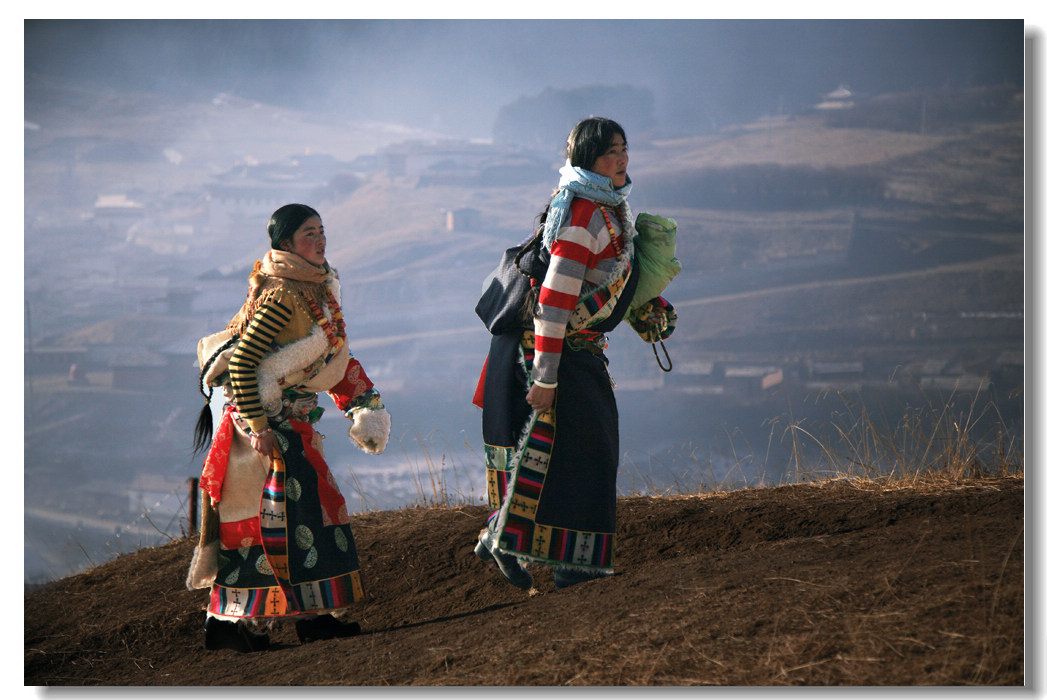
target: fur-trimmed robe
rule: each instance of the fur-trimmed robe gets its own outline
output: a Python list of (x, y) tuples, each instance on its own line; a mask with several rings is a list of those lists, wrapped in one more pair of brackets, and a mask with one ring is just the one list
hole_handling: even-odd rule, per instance
[[(358, 361), (353, 357), (347, 341), (316, 373), (305, 371), (330, 352), (329, 341), (321, 328), (314, 322), (307, 334), (266, 355), (257, 368), (258, 388), (266, 413), (271, 415), (280, 410), (282, 391), (289, 387), (300, 393), (329, 393), (351, 421), (349, 436), (364, 452), (377, 454), (383, 451), (387, 443), (391, 425), (390, 417)], [(220, 522), (236, 522), (257, 516), (260, 496), (269, 470), (269, 457), (255, 451), (239, 422), (224, 415), (218, 430), (232, 430), (224, 449), (214, 442), (205, 460), (200, 486), (204, 493), (200, 539), (192, 560), (186, 582), (189, 589), (206, 588), (214, 583), (218, 562)], [(227, 329), (199, 340), (197, 351), (203, 372), (202, 381), (213, 387), (226, 386), (228, 361), (235, 348), (237, 322), (245, 316), (243, 308)], [(341, 295), (336, 274), (331, 274), (326, 284), (336, 299)], [(315, 435), (312, 447), (322, 454), (319, 436)], [(257, 264), (251, 283), (257, 285)], [(250, 295), (244, 309), (253, 302)], [(252, 293), (257, 300), (256, 287), (252, 287)], [(325, 314), (330, 318), (330, 310), (324, 307)]]

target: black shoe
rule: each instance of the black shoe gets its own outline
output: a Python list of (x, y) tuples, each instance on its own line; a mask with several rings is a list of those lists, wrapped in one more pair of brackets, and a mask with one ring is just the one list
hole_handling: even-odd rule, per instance
[(361, 625), (357, 622), (345, 622), (338, 620), (328, 613), (310, 619), (297, 621), (295, 627), (299, 639), (302, 644), (312, 641), (356, 636), (362, 633)]
[(529, 590), (533, 585), (533, 577), (526, 569), (521, 566), (517, 557), (499, 550), (490, 544), (490, 532), (485, 530), (480, 536), (474, 551), (482, 561), (494, 561), (504, 579), (514, 586), (524, 590)]
[(577, 584), (613, 575), (600, 572), (587, 572), (574, 569), (569, 569), (562, 567), (556, 567), (554, 570), (554, 584), (557, 589), (562, 589)]
[(482, 534), (473, 552), (484, 562), (490, 562), (494, 561), (494, 558), (484, 541)]
[(240, 622), (225, 621), (209, 616), (205, 621), (205, 650), (231, 649), (243, 653), (269, 650), (270, 642), (268, 635), (263, 633), (256, 633), (248, 629), (246, 625)]

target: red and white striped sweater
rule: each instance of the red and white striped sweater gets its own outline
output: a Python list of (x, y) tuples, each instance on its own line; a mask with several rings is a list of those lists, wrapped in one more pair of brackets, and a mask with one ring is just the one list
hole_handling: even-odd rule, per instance
[[(550, 250), (550, 262), (540, 292), (535, 320), (535, 354), (532, 371), (532, 379), (541, 386), (552, 387), (556, 385), (559, 364), (568, 323), (583, 289), (590, 289), (606, 283), (619, 264), (607, 225), (598, 205), (590, 200), (576, 197), (571, 201), (569, 221), (563, 225)], [(605, 207), (620, 247), (626, 249), (626, 239), (622, 236), (623, 227), (612, 207)]]

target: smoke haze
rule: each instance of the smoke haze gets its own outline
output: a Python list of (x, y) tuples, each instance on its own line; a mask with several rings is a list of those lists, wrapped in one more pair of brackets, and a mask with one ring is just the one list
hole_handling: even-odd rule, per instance
[(633, 84), (651, 89), (656, 96), (656, 114), (664, 129), (688, 131), (798, 108), (843, 83), (868, 94), (999, 81), (1021, 84), (1023, 67), (1022, 22), (1001, 20), (909, 21), (701, 21), (539, 20), (127, 21), (27, 21), (25, 73), (59, 76), (99, 86), (157, 92), (190, 98), (222, 91), (280, 106), (293, 106), (357, 120), (390, 121), (466, 138), (487, 138), (499, 107), (521, 96), (588, 85)]
[[(633, 211), (663, 212), (679, 222), (678, 254), (685, 269), (665, 295), (679, 307), (680, 325), (669, 346), (676, 369), (663, 376), (646, 345), (619, 329), (609, 350), (622, 418), (620, 492), (774, 480), (790, 459), (772, 420), (824, 408), (806, 398), (838, 382), (876, 392), (893, 406), (928, 388), (975, 382), (988, 373), (1019, 407), (1006, 418), (1021, 425), (1024, 22), (1009, 20), (642, 20), (27, 20), (24, 24), (25, 549), (26, 581), (54, 578), (165, 536), (178, 536), (186, 524), (186, 479), (199, 473), (200, 460), (189, 454), (192, 426), (204, 400), (196, 389), (195, 341), (223, 326), (243, 301), (247, 272), (269, 244), (263, 231), (270, 212), (288, 201), (307, 201), (320, 210), (329, 233), (328, 258), (340, 272), (351, 346), (389, 404), (394, 433), (386, 454), (367, 458), (348, 444), (345, 422), (327, 402), (325, 451), (352, 510), (410, 505), (432, 484), (480, 503), (486, 494), (478, 410), (470, 402), (489, 338), (472, 311), (481, 282), (505, 248), (527, 234), (554, 187), (571, 121), (593, 113), (587, 94), (651, 101), (598, 111), (621, 119), (630, 139)], [(510, 143), (495, 125), (532, 122), (525, 110), (536, 106), (554, 115), (552, 131), (525, 143)]]

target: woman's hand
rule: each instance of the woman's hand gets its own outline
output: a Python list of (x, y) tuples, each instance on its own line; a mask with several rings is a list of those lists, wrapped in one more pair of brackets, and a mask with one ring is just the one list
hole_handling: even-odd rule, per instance
[(658, 325), (660, 329), (664, 330), (668, 324), (668, 318), (666, 309), (663, 307), (652, 307), (652, 318)]
[(250, 437), (251, 447), (260, 453), (266, 456), (270, 456), (276, 444), (276, 440), (275, 435), (271, 429), (261, 433), (252, 433)]
[(644, 321), (659, 335), (663, 334), (668, 328), (668, 317), (665, 307), (652, 306), (651, 310)]
[(537, 385), (532, 385), (527, 395), (526, 400), (532, 408), (540, 413), (548, 409), (552, 406), (555, 396), (556, 388), (544, 388)]

